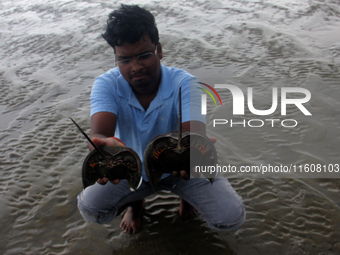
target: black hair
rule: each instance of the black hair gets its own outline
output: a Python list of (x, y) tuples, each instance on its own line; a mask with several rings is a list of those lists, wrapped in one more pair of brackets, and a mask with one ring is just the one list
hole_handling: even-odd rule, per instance
[(108, 17), (106, 29), (104, 34), (101, 35), (115, 51), (115, 46), (120, 46), (126, 43), (132, 44), (140, 40), (143, 36), (148, 35), (150, 38), (152, 43), (156, 45), (158, 44), (159, 40), (158, 30), (156, 25), (154, 16), (148, 11), (136, 5), (126, 5), (122, 4), (120, 8), (110, 13)]

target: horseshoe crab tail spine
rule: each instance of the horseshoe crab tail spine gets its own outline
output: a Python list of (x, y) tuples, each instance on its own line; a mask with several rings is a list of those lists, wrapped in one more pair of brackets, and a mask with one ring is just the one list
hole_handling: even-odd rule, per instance
[(93, 142), (83, 130), (70, 116), (71, 121), (75, 124), (78, 129), (90, 143), (94, 148), (94, 149), (100, 153), (103, 158), (107, 161), (109, 161), (107, 157), (105, 155)]
[(178, 141), (177, 150), (180, 150), (181, 145), (182, 133), (182, 110), (181, 93), (181, 86), (179, 89), (179, 134)]

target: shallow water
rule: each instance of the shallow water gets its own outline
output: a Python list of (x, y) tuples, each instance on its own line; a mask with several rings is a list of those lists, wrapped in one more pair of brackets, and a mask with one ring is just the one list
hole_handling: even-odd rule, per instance
[[(244, 225), (234, 233), (216, 232), (209, 229), (200, 217), (184, 223), (177, 217), (178, 197), (165, 191), (148, 198), (141, 234), (130, 237), (119, 230), (120, 217), (108, 224), (100, 225), (85, 222), (79, 214), (76, 205), (76, 196), (82, 189), (80, 175), (82, 162), (87, 153), (86, 143), (70, 121), (70, 115), (89, 132), (89, 95), (94, 78), (113, 66), (113, 53), (100, 36), (108, 13), (119, 5), (113, 1), (20, 0), (16, 1), (4, 0), (0, 3), (1, 64), (0, 69), (0, 106), (1, 118), (0, 129), (1, 149), (0, 195), (1, 230), (0, 247), (3, 254), (137, 254), (267, 254), (340, 254), (340, 248), (340, 179), (291, 176), (283, 178), (254, 178), (247, 176), (230, 178), (231, 183), (243, 198), (247, 209), (247, 219)], [(156, 1), (143, 1), (125, 1), (125, 3), (141, 3), (155, 14), (164, 51), (164, 64), (183, 68), (198, 76), (201, 81), (212, 85), (227, 83), (236, 85), (242, 88), (253, 87), (255, 94), (266, 108), (271, 103), (269, 87), (299, 86), (308, 89), (313, 96), (306, 106), (312, 113), (312, 117), (302, 117), (298, 109), (288, 108), (287, 118), (299, 119), (299, 125), (292, 129), (279, 127), (243, 128), (212, 127), (212, 117), (231, 109), (230, 94), (218, 90), (225, 105), (208, 109), (208, 132), (220, 139), (216, 145), (221, 164), (243, 165), (276, 164), (339, 164), (340, 80), (340, 7), (338, 1), (295, 0), (239, 1)]]

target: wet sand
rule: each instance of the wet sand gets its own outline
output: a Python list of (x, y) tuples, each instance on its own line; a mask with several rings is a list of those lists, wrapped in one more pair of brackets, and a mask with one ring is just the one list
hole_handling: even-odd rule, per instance
[[(0, 126), (0, 214), (1, 233), (0, 247), (3, 254), (245, 254), (340, 254), (340, 200), (339, 196), (340, 178), (315, 178), (311, 175), (276, 178), (263, 178), (248, 176), (227, 176), (239, 194), (243, 197), (247, 212), (247, 220), (241, 228), (233, 233), (211, 231), (200, 216), (188, 222), (181, 221), (177, 214), (179, 198), (171, 193), (161, 192), (148, 198), (141, 233), (132, 237), (122, 233), (119, 227), (120, 217), (114, 219), (110, 224), (98, 225), (84, 221), (77, 210), (76, 197), (82, 188), (80, 176), (82, 163), (88, 152), (86, 142), (69, 120), (70, 115), (89, 133), (89, 96), (94, 78), (114, 66), (113, 52), (101, 37), (107, 14), (119, 5), (108, 1), (13, 1), (1, 1), (0, 106), (1, 121)], [(203, 82), (210, 84), (234, 84), (243, 89), (251, 87), (265, 110), (271, 104), (270, 87), (303, 87), (311, 92), (312, 98), (306, 106), (313, 114), (305, 118), (297, 108), (289, 108), (286, 118), (298, 119), (299, 125), (292, 129), (277, 127), (249, 128), (212, 127), (212, 118), (231, 109), (232, 105), (230, 94), (219, 90), (223, 103), (223, 107), (209, 107), (207, 117), (208, 134), (219, 139), (216, 145), (221, 165), (298, 164), (339, 164), (340, 80), (340, 7), (336, 1), (200, 1), (124, 1), (128, 3), (140, 3), (155, 14), (164, 53), (163, 64), (182, 68), (196, 75)], [(253, 117), (247, 112), (246, 119)], [(275, 113), (272, 117), (283, 118)]]

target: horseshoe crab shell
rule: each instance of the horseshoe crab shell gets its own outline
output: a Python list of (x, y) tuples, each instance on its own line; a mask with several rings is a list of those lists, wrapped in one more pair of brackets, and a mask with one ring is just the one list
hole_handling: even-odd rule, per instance
[[(155, 137), (147, 146), (144, 153), (144, 163), (146, 175), (150, 183), (153, 187), (160, 181), (163, 174), (166, 173), (178, 172), (183, 170), (190, 176), (191, 171), (197, 166), (215, 166), (217, 163), (217, 152), (211, 140), (201, 134), (192, 132), (184, 131), (181, 136), (178, 131), (174, 131), (167, 134)], [(208, 179), (212, 183), (217, 174), (213, 173), (202, 173), (204, 177)], [(197, 173), (199, 178), (200, 174), (201, 173)]]
[(135, 151), (130, 148), (121, 146), (109, 146), (101, 148), (101, 152), (106, 155), (104, 159), (103, 155), (96, 150), (94, 150), (88, 154), (84, 161), (82, 170), (82, 174), (83, 184), (84, 188), (94, 184), (99, 178), (107, 177), (111, 181), (118, 179), (127, 179), (130, 187), (130, 190), (135, 191), (140, 185), (142, 180), (141, 176), (142, 166), (141, 161), (138, 155)]

